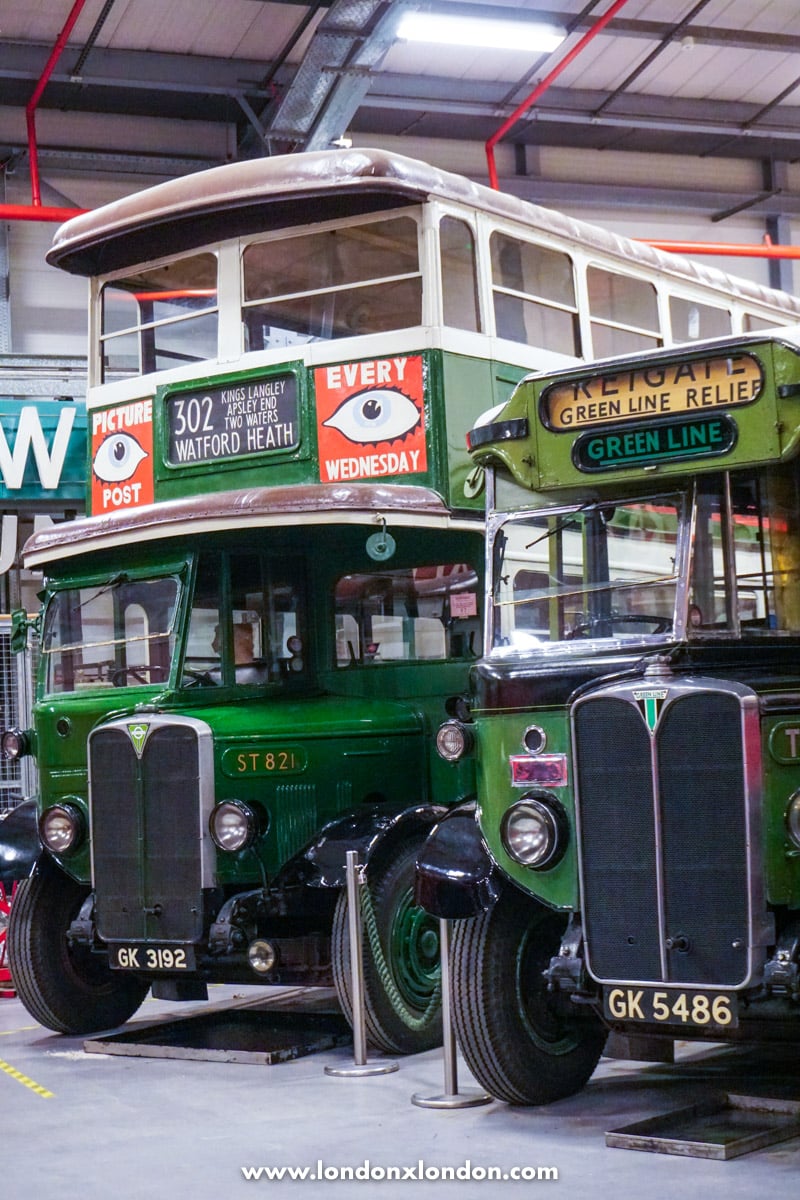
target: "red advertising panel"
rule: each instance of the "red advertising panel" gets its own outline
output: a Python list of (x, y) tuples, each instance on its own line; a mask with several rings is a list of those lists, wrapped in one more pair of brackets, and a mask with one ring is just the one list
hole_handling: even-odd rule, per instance
[(154, 501), (153, 471), (152, 400), (147, 399), (90, 414), (91, 429), (92, 485), (92, 513), (97, 514), (141, 506)]
[(427, 470), (422, 356), (416, 355), (338, 364), (317, 368), (315, 376), (320, 473), (322, 482), (350, 481), (368, 478), (417, 474)]

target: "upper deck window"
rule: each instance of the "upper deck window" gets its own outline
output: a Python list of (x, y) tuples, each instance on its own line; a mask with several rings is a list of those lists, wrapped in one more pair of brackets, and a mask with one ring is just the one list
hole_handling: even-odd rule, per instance
[(580, 336), (572, 260), (566, 254), (496, 232), (491, 236), (491, 254), (494, 308), (497, 336), (525, 344), (544, 347), (570, 355), (580, 355)]
[(659, 328), (656, 288), (653, 284), (645, 280), (590, 266), (587, 270), (587, 283), (591, 321), (593, 352), (595, 357), (605, 357), (651, 349), (662, 344)]
[(683, 297), (671, 296), (669, 303), (673, 343), (680, 343), (727, 335), (732, 332), (731, 314), (728, 310)]
[(774, 317), (766, 318), (760, 315), (748, 312), (743, 315), (742, 327), (744, 332), (756, 332), (782, 325), (793, 323), (785, 317), (776, 313)]
[(475, 242), (472, 230), (466, 221), (445, 215), (440, 224), (440, 241), (442, 285), (443, 319), (445, 325), (476, 332), (481, 330), (478, 290)]
[(101, 297), (101, 341), (103, 377), (113, 374), (136, 374), (168, 369), (189, 362), (211, 360), (217, 356), (217, 258), (212, 253), (201, 253), (114, 280), (103, 287)]
[(312, 232), (248, 245), (243, 254), (243, 312), (247, 350), (257, 350), (369, 334), (420, 325), (422, 318), (422, 284), (419, 261), (418, 226), (413, 218), (405, 216)]

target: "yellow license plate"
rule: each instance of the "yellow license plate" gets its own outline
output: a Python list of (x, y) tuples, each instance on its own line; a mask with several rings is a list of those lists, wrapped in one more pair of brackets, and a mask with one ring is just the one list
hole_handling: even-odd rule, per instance
[(688, 1026), (695, 1028), (723, 1029), (736, 1027), (738, 1023), (738, 1008), (736, 995), (729, 992), (711, 992), (665, 988), (661, 989), (621, 985), (604, 988), (604, 1013), (607, 1019), (614, 1021), (637, 1021), (650, 1024)]

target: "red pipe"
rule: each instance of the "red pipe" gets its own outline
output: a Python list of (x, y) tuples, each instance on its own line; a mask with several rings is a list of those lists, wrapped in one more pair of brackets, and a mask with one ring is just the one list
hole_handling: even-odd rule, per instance
[(800, 259), (800, 246), (788, 245), (776, 245), (771, 243), (759, 244), (715, 243), (639, 239), (654, 248), (671, 252), (689, 255), (722, 255), (750, 257), (760, 257), (778, 259)]
[(50, 55), (41, 76), (26, 107), (26, 117), (30, 166), (32, 201), (33, 206), (41, 206), (35, 122), (35, 111), (42, 94), (68, 39), (71, 32), (87, 0), (76, 0)]
[(6, 203), (0, 205), (0, 221), (10, 221), (14, 220), (52, 222), (61, 223), (87, 210), (78, 208), (56, 207), (47, 207), (39, 205), (26, 205)]
[(494, 148), (497, 143), (517, 121), (542, 95), (562, 72), (602, 30), (605, 26), (627, 2), (627, 0), (616, 0), (612, 5), (557, 64), (491, 137), (485, 143), (490, 186), (496, 190), (500, 190), (494, 157)]

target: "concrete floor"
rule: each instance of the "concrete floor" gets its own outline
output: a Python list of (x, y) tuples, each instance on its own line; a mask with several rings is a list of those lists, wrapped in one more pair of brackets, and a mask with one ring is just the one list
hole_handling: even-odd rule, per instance
[[(437, 1094), (444, 1085), (439, 1051), (402, 1059), (397, 1073), (358, 1080), (325, 1076), (325, 1065), (352, 1061), (352, 1050), (344, 1046), (273, 1066), (85, 1053), (83, 1039), (55, 1036), (34, 1023), (16, 998), (0, 999), (0, 1102), (3, 1122), (0, 1155), (0, 1196), (8, 1200), (225, 1200), (253, 1194), (310, 1199), (343, 1197), (456, 1197), (460, 1200), (554, 1194), (560, 1200), (614, 1197), (635, 1200), (754, 1200), (759, 1195), (794, 1195), (800, 1175), (800, 1137), (724, 1163), (606, 1147), (605, 1132), (681, 1107), (721, 1091), (800, 1098), (800, 1062), (788, 1062), (786, 1053), (680, 1045), (676, 1066), (636, 1064), (603, 1059), (587, 1089), (579, 1095), (540, 1109), (513, 1109), (501, 1103), (456, 1111), (430, 1111), (410, 1104), (412, 1093)], [(308, 1167), (313, 1174), (320, 1159), (325, 1167), (403, 1167), (474, 1167), (557, 1168), (558, 1180), (455, 1181), (410, 1178), (377, 1182), (245, 1179), (242, 1167)], [(135, 1020), (143, 1022), (206, 1009), (200, 1004), (173, 1005), (148, 999)], [(276, 992), (213, 988), (212, 1004), (239, 1003)], [(460, 1062), (459, 1085), (475, 1084)]]

